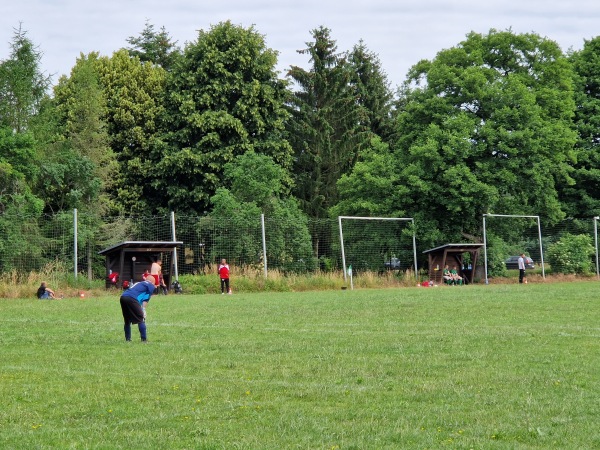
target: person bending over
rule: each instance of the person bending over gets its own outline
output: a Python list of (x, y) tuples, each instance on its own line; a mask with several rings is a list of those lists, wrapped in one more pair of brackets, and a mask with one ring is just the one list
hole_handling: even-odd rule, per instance
[(123, 292), (120, 298), (120, 303), (124, 320), (124, 331), (126, 341), (131, 341), (131, 324), (137, 324), (142, 342), (147, 342), (147, 330), (145, 321), (146, 317), (146, 307), (156, 289), (154, 277), (152, 275), (148, 275), (145, 280), (135, 284)]

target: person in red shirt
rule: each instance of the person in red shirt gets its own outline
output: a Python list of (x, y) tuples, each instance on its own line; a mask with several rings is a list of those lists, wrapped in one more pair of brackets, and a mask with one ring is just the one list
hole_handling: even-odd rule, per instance
[(221, 284), (221, 291), (222, 295), (225, 294), (225, 289), (229, 295), (231, 293), (229, 275), (230, 271), (229, 266), (226, 261), (226, 259), (222, 259), (220, 264), (218, 268), (218, 273), (220, 278)]

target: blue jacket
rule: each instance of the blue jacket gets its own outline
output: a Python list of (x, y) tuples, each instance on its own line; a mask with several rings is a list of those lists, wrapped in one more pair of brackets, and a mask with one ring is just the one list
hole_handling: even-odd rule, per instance
[(135, 284), (130, 288), (123, 292), (122, 297), (128, 297), (136, 299), (140, 304), (140, 305), (144, 302), (149, 302), (151, 296), (154, 292), (156, 288), (153, 283), (151, 283), (148, 281), (142, 281)]

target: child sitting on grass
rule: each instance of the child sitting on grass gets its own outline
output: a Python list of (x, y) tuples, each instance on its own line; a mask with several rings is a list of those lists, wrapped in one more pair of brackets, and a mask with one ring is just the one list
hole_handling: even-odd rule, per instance
[(53, 290), (47, 287), (47, 286), (46, 282), (42, 282), (40, 286), (37, 291), (37, 298), (40, 299), (53, 299), (55, 298), (55, 294)]

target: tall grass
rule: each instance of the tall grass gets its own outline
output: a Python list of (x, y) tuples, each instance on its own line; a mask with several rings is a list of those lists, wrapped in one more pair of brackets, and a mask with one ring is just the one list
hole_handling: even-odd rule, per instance
[(55, 291), (59, 297), (76, 297), (82, 291), (90, 292), (94, 291), (98, 295), (106, 295), (104, 288), (105, 284), (103, 280), (89, 280), (85, 277), (81, 275), (76, 278), (73, 273), (69, 271), (64, 263), (60, 261), (55, 261), (46, 264), (39, 272), (29, 272), (23, 273), (14, 270), (3, 274), (0, 278), (0, 298), (34, 298), (38, 288), (43, 281), (47, 282), (48, 287)]
[(118, 296), (50, 301), (0, 299), (0, 343), (2, 350), (0, 394), (0, 448), (28, 448), (319, 449), (477, 448), (531, 449), (600, 447), (600, 432), (597, 428), (600, 350), (600, 303), (596, 300), (597, 283), (557, 283), (549, 285), (506, 285), (313, 292), (295, 293), (287, 292), (153, 297), (148, 308), (149, 344), (123, 342)]
[[(232, 268), (231, 285), (235, 292), (296, 292), (329, 290), (350, 289), (350, 279), (344, 280), (343, 273), (339, 271), (331, 272), (320, 272), (305, 274), (284, 273), (277, 270), (270, 270), (265, 278), (263, 271), (257, 270)], [(409, 271), (403, 272), (392, 271), (383, 273), (365, 272), (353, 278), (353, 285), (358, 288), (393, 288), (411, 286), (415, 286), (416, 282), (414, 272)], [(186, 293), (198, 294), (215, 293), (220, 293), (220, 282), (217, 274), (192, 275), (184, 275), (179, 278)]]

